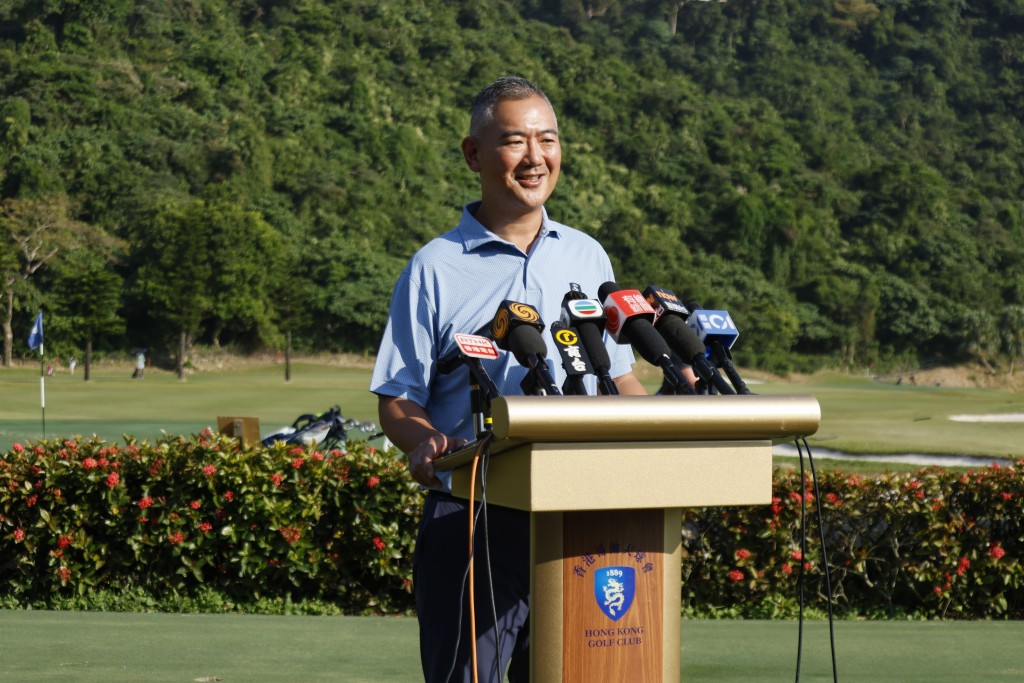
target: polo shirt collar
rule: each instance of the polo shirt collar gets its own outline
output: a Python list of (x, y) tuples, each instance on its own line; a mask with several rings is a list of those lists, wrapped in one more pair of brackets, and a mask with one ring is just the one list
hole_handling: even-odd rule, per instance
[[(497, 236), (477, 221), (473, 214), (481, 203), (477, 201), (464, 206), (461, 218), (457, 228), (464, 245), (465, 252), (469, 252), (491, 243), (497, 243), (511, 246), (511, 243)], [(542, 206), (542, 224), (540, 230), (540, 236), (558, 236), (557, 224), (549, 220), (546, 209)]]

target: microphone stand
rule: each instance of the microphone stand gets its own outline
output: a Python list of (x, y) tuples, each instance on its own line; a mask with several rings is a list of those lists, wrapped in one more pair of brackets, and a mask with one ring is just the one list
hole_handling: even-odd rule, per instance
[(732, 362), (730, 350), (724, 347), (720, 341), (714, 340), (711, 345), (711, 348), (717, 365), (723, 369), (734, 387), (737, 394), (748, 395), (752, 393), (740, 376)]

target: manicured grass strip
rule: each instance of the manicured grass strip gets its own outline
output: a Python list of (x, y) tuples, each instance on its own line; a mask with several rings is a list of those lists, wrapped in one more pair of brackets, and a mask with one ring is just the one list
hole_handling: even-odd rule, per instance
[[(368, 391), (371, 369), (296, 362), (290, 384), (284, 383), (282, 366), (270, 365), (241, 370), (196, 372), (180, 383), (171, 372), (150, 370), (143, 381), (130, 379), (130, 367), (96, 369), (92, 383), (83, 382), (80, 375), (57, 374), (47, 380), (47, 433), (48, 437), (95, 433), (109, 441), (119, 441), (124, 432), (153, 441), (163, 429), (170, 433), (192, 434), (216, 423), (217, 415), (254, 416), (260, 418), (263, 433), (291, 423), (300, 414), (321, 412), (338, 403), (347, 417), (377, 422), (376, 398)], [(751, 385), (756, 394), (807, 394), (815, 396), (823, 409), (820, 430), (810, 438), (811, 445), (852, 453), (901, 453), (952, 454), (1004, 457), (1024, 455), (1020, 423), (979, 423), (950, 421), (949, 414), (1024, 413), (1024, 396), (1006, 391), (888, 384), (838, 373), (824, 373), (794, 382), (774, 381)], [(0, 369), (0, 450), (7, 450), (15, 440), (38, 439), (41, 435), (38, 368)], [(648, 387), (655, 390), (659, 383), (648, 379)]]
[[(417, 624), (410, 618), (334, 617), (295, 617), (0, 611), (0, 680), (26, 682), (63, 680), (77, 683), (222, 681), (228, 683), (311, 681), (394, 683), (419, 680)], [(1024, 639), (1024, 622), (863, 622), (845, 621), (835, 624), (840, 680), (844, 683), (934, 683), (948, 681), (1019, 681), (1024, 679), (1024, 662), (1018, 650)], [(797, 636), (796, 622), (738, 621), (684, 621), (682, 625), (682, 680), (688, 683), (780, 683), (794, 679)], [(819, 621), (805, 624), (802, 682), (814, 683), (832, 681), (827, 624)]]

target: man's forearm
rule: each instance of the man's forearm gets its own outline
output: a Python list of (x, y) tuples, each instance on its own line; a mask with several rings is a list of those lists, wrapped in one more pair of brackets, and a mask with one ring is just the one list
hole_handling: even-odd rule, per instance
[(409, 453), (417, 446), (432, 436), (437, 436), (439, 432), (432, 424), (429, 417), (423, 408), (409, 399), (394, 397), (380, 396), (378, 405), (379, 419), (382, 428), (389, 440), (405, 453)]

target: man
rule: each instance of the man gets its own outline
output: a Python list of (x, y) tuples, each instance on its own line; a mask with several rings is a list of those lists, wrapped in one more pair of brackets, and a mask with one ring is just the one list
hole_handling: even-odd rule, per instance
[[(563, 296), (575, 282), (591, 297), (603, 282), (615, 280), (607, 255), (594, 239), (549, 219), (543, 206), (557, 184), (562, 157), (556, 117), (547, 97), (528, 80), (509, 76), (490, 84), (479, 93), (471, 111), (470, 134), (461, 143), (467, 166), (480, 177), (481, 201), (465, 206), (458, 226), (427, 244), (412, 258), (397, 282), (370, 390), (379, 396), (380, 422), (388, 438), (406, 454), (411, 477), (429, 490), (414, 557), (414, 585), (420, 629), (421, 658), (426, 681), (471, 681), (470, 640), (463, 585), (468, 558), (467, 502), (450, 497), (450, 476), (434, 470), (434, 458), (474, 437), (466, 367), (445, 375), (437, 373), (437, 362), (455, 348), (453, 334), (474, 332), (489, 322), (504, 299), (533, 305), (547, 324), (558, 319)], [(487, 531), (477, 534), (477, 548), (488, 542), (490, 567), (485, 553), (476, 552), (477, 593), (488, 591), (486, 599), (477, 599), (477, 644), (480, 681), (500, 681), (507, 666), (509, 681), (528, 681), (529, 545), (528, 513), (489, 505)], [(527, 373), (508, 352), (484, 367), (502, 395), (521, 394), (520, 383)], [(611, 372), (622, 395), (647, 393), (631, 371), (633, 356), (628, 347), (610, 344)], [(493, 585), (497, 627), (490, 606), (488, 585)], [(545, 338), (551, 358), (557, 357), (552, 341)], [(560, 367), (554, 369), (557, 383), (565, 379)]]

